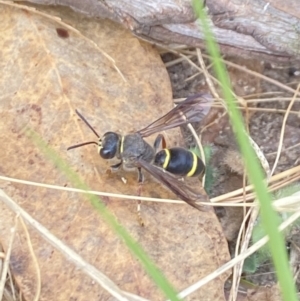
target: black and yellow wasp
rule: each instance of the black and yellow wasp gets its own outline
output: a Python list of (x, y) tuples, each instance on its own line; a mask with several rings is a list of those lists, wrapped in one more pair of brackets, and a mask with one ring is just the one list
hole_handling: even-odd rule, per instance
[[(95, 130), (81, 114), (76, 110), (77, 114), (99, 139), (98, 141), (90, 141), (70, 146), (68, 150), (95, 143), (98, 147), (98, 153), (104, 159), (118, 158), (120, 162), (110, 167), (115, 170), (122, 165), (126, 168), (137, 168), (138, 172), (138, 179), (139, 183), (143, 182), (142, 168), (149, 172), (153, 176), (167, 187), (181, 199), (197, 209), (202, 210), (202, 207), (195, 203), (198, 201), (207, 201), (206, 197), (194, 191), (183, 182), (178, 180), (177, 177), (191, 176), (199, 176), (205, 172), (205, 167), (201, 159), (191, 151), (184, 148), (165, 148), (165, 142), (162, 134), (159, 134), (155, 140), (153, 147), (143, 139), (156, 133), (183, 125), (189, 123), (201, 121), (208, 112), (210, 108), (212, 100), (210, 95), (206, 94), (198, 94), (189, 97), (163, 116), (141, 130), (123, 136), (115, 132), (106, 132), (101, 138)], [(161, 143), (164, 149), (157, 151)]]

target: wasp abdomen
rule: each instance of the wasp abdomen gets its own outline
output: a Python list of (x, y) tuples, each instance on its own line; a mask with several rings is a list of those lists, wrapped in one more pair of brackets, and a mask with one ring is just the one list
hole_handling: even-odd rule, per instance
[(193, 152), (183, 148), (171, 148), (169, 149), (164, 149), (158, 152), (155, 157), (154, 164), (159, 166), (171, 173), (176, 175), (194, 177), (192, 176), (197, 176), (204, 172), (205, 167), (201, 159), (195, 154)]

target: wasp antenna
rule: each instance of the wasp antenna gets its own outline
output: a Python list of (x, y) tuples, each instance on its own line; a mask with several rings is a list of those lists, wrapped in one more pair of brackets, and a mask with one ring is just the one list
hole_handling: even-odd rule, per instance
[(76, 113), (81, 119), (93, 132), (99, 139), (100, 137), (99, 135), (95, 130), (83, 116), (83, 115), (80, 114), (82, 113), (78, 113), (80, 112), (76, 109), (75, 111)]
[(95, 144), (98, 145), (98, 143), (94, 141), (88, 141), (90, 142), (86, 142), (74, 145), (67, 148), (67, 151), (72, 149), (87, 145), (91, 144)]

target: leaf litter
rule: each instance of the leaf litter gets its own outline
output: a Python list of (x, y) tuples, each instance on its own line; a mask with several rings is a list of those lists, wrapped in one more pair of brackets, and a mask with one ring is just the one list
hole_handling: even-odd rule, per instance
[[(289, 70), (299, 70), (299, 64), (289, 65), (272, 64), (255, 59), (232, 58), (225, 56), (224, 61), (228, 68), (228, 72), (240, 107), (246, 122), (249, 126), (251, 136), (255, 144), (259, 146), (257, 154), (268, 175), (269, 173), (268, 163), (272, 166), (278, 149), (280, 153), (278, 164), (275, 171), (275, 176), (270, 177), (270, 190), (274, 191), (292, 183), (299, 181), (299, 148), (298, 121), (299, 97), (296, 88), (298, 84), (295, 80), (298, 75), (291, 75)], [(222, 100), (216, 99), (216, 111), (212, 110), (208, 125), (203, 129), (199, 130), (202, 136), (202, 141), (213, 149), (211, 167), (214, 172), (213, 186), (210, 196), (217, 196), (210, 199), (216, 202), (226, 201), (227, 206), (217, 211), (221, 221), (225, 235), (229, 241), (231, 248), (235, 247), (237, 234), (240, 230), (245, 212), (239, 208), (227, 207), (231, 201), (233, 206), (238, 202), (243, 203), (247, 201), (250, 206), (249, 200), (254, 198), (249, 185), (243, 181), (243, 164), (231, 129), (222, 105), (217, 103)], [(172, 50), (175, 63), (172, 63), (172, 56), (168, 53), (164, 54), (164, 59), (167, 63), (172, 82), (175, 97), (185, 97), (187, 93), (208, 89), (207, 78), (202, 75), (203, 70), (197, 71), (194, 66), (198, 53), (194, 50), (186, 49)], [(263, 273), (250, 278), (255, 284), (274, 285), (274, 273), (270, 264), (267, 268), (262, 266)], [(235, 296), (226, 296), (231, 300), (252, 300), (242, 297), (238, 289), (242, 289), (242, 286), (236, 286)], [(214, 73), (211, 69), (209, 77), (213, 79), (214, 85), (219, 86), (214, 77)], [(207, 67), (211, 68), (209, 57), (204, 52)], [(189, 60), (177, 60), (178, 56), (182, 57), (188, 56)], [(186, 140), (193, 145), (194, 141), (187, 136)], [(269, 291), (278, 291), (276, 284)], [(247, 241), (242, 241), (242, 249), (246, 246)], [(268, 300), (270, 294), (266, 293), (264, 300)], [(235, 259), (233, 249), (231, 249), (232, 255)], [(271, 281), (268, 272), (271, 272)], [(233, 282), (238, 279), (234, 276)], [(284, 120), (282, 113), (286, 114)], [(294, 210), (290, 206), (288, 210)], [(293, 266), (297, 272), (298, 268)], [(295, 203), (299, 204), (296, 198)], [(279, 206), (276, 210), (280, 211)]]

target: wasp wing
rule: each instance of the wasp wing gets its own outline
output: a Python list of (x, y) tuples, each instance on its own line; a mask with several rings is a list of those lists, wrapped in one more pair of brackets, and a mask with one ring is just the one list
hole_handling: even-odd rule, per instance
[(137, 167), (141, 167), (151, 174), (153, 176), (160, 182), (170, 189), (170, 190), (182, 200), (189, 204), (191, 206), (201, 211), (207, 211), (207, 208), (204, 206), (198, 205), (197, 202), (208, 202), (208, 196), (204, 195), (198, 193), (189, 187), (183, 182), (178, 180), (176, 177), (160, 168), (145, 161), (141, 159), (137, 159), (135, 162)]
[(189, 97), (179, 104), (165, 115), (155, 121), (146, 127), (142, 129), (137, 132), (143, 137), (146, 137), (158, 132), (180, 126), (188, 123), (201, 121), (208, 113), (212, 103), (212, 98), (210, 94), (205, 93), (201, 93)]

